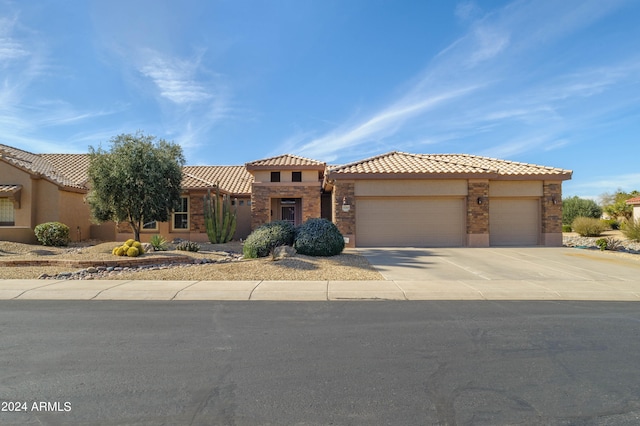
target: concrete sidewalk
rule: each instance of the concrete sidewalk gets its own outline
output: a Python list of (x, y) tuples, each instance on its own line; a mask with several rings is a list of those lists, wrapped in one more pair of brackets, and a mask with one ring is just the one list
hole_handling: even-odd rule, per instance
[(581, 281), (492, 280), (389, 281), (190, 281), (94, 280), (0, 280), (0, 299), (5, 300), (182, 300), (219, 300), (324, 301), (367, 300), (569, 300), (592, 301), (640, 301), (640, 282), (615, 280)]

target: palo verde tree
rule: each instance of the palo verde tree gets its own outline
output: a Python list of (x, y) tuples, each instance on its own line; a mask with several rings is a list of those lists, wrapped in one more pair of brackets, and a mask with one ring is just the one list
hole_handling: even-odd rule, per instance
[(156, 141), (155, 136), (145, 135), (139, 131), (134, 134), (121, 134), (111, 139), (111, 148), (108, 152), (100, 148), (89, 147), (90, 164), (88, 171), (91, 188), (87, 198), (94, 220), (99, 223), (111, 220), (117, 222), (128, 222), (133, 230), (135, 240), (139, 241), (140, 231), (144, 223), (156, 221), (168, 221), (172, 211), (179, 206), (181, 191), (182, 170), (185, 160), (180, 146), (162, 139)]

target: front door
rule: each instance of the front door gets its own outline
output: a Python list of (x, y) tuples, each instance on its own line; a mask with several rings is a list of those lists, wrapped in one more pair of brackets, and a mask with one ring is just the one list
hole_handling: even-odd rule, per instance
[(290, 223), (295, 226), (295, 205), (287, 205), (281, 207), (281, 217), (283, 221), (286, 221)]

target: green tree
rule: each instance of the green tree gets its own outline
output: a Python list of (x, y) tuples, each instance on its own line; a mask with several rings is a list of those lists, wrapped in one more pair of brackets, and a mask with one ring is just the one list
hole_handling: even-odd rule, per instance
[(563, 209), (563, 213), (562, 224), (571, 225), (575, 218), (579, 217), (600, 218), (602, 214), (602, 208), (594, 201), (590, 199), (585, 199), (575, 196), (573, 197), (565, 198), (562, 205)]
[(108, 152), (100, 148), (89, 147), (90, 163), (88, 172), (91, 188), (87, 198), (93, 218), (98, 223), (111, 220), (118, 222), (128, 222), (133, 230), (135, 240), (139, 241), (140, 231), (144, 223), (155, 221), (168, 221), (172, 211), (179, 206), (181, 191), (182, 170), (185, 160), (180, 146), (162, 139), (156, 141), (155, 136), (145, 135), (140, 131), (134, 134), (121, 134), (111, 139), (111, 148)]
[(631, 218), (633, 213), (633, 206), (626, 204), (626, 200), (635, 197), (640, 196), (640, 192), (636, 190), (632, 191), (629, 193), (622, 191), (622, 189), (618, 189), (615, 193), (611, 194), (607, 193), (601, 195), (601, 201), (605, 212), (613, 219), (618, 219), (627, 220)]

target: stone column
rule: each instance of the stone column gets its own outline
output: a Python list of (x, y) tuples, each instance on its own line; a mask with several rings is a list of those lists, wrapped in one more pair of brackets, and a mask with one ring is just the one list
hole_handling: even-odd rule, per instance
[(336, 181), (334, 185), (334, 189), (332, 193), (332, 219), (342, 234), (349, 242), (345, 241), (347, 247), (355, 247), (356, 241), (356, 214), (355, 185), (355, 181)]
[(542, 235), (543, 239), (542, 244), (546, 246), (558, 247), (562, 247), (562, 183), (558, 181), (544, 181), (543, 188), (543, 196), (541, 201), (542, 227)]
[(485, 179), (469, 179), (468, 184), (467, 207), (467, 246), (472, 247), (487, 247), (490, 245), (489, 222), (489, 181)]

